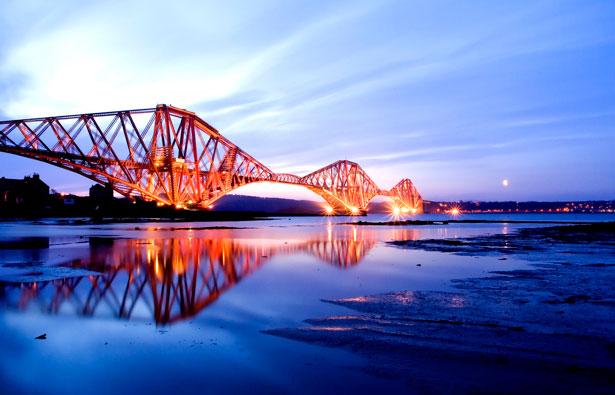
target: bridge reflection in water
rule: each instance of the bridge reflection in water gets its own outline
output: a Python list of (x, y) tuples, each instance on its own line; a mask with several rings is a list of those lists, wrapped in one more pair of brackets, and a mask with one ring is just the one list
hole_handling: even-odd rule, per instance
[[(0, 300), (9, 307), (24, 310), (37, 308), (47, 314), (69, 313), (84, 316), (111, 316), (121, 319), (152, 319), (159, 324), (170, 324), (194, 316), (218, 299), (220, 295), (254, 272), (268, 260), (277, 255), (308, 254), (323, 262), (345, 269), (357, 265), (378, 242), (375, 233), (365, 228), (348, 226), (334, 232), (329, 226), (326, 234), (312, 238), (295, 240), (247, 239), (232, 238), (229, 232), (220, 231), (215, 238), (184, 237), (140, 239), (89, 238), (89, 256), (71, 261), (63, 266), (92, 271), (89, 275), (50, 280), (16, 283), (0, 282)], [(396, 239), (416, 239), (416, 231), (399, 229), (388, 235)]]

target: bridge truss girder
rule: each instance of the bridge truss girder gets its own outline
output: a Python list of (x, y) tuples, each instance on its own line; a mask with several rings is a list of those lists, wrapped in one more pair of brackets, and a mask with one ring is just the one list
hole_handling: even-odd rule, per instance
[(335, 162), (303, 177), (290, 174), (276, 174), (221, 135), (217, 130), (190, 111), (166, 105), (159, 105), (154, 108), (4, 121), (0, 121), (0, 150), (52, 164), (82, 175), (100, 184), (110, 184), (116, 192), (132, 199), (136, 197), (180, 208), (207, 208), (218, 199), (234, 189), (253, 182), (277, 182), (305, 186), (324, 198), (333, 213), (358, 214), (366, 212), (369, 201), (377, 195), (390, 195), (397, 204), (414, 212), (422, 212), (422, 200), (411, 181), (404, 179), (389, 191), (381, 190), (358, 164), (345, 160)]

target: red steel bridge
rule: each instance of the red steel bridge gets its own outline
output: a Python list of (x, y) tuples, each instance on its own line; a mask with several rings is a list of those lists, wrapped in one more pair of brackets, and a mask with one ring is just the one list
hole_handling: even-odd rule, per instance
[(225, 138), (213, 127), (192, 112), (167, 105), (159, 105), (155, 108), (0, 121), (0, 151), (46, 162), (82, 175), (98, 183), (111, 185), (115, 191), (132, 199), (139, 197), (148, 201), (156, 201), (161, 205), (173, 205), (179, 208), (208, 208), (218, 199), (236, 188), (255, 182), (275, 182), (304, 186), (321, 196), (328, 203), (327, 214), (358, 214), (366, 212), (368, 203), (377, 195), (389, 196), (394, 202), (396, 212), (422, 213), (423, 203), (421, 196), (411, 181), (405, 178), (389, 190), (380, 189), (358, 164), (347, 160), (338, 161), (304, 176), (276, 173)]

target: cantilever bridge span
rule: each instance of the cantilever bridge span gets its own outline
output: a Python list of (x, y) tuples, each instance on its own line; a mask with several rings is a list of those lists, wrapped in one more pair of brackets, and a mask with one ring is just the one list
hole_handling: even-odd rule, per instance
[(406, 178), (389, 190), (380, 189), (358, 164), (345, 160), (335, 162), (304, 176), (275, 173), (224, 137), (213, 127), (192, 112), (167, 105), (159, 105), (155, 108), (0, 121), (0, 151), (46, 162), (85, 176), (98, 183), (111, 185), (115, 191), (132, 199), (136, 197), (162, 204), (188, 208), (207, 208), (222, 196), (239, 187), (254, 182), (273, 182), (300, 185), (308, 188), (325, 199), (329, 213), (359, 214), (366, 211), (369, 201), (378, 195), (390, 196), (401, 211), (414, 213), (422, 212), (422, 198), (411, 181)]

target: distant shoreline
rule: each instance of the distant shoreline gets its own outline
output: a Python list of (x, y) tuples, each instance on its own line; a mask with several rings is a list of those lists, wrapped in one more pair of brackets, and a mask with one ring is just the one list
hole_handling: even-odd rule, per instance
[[(137, 217), (123, 215), (115, 216), (94, 217), (85, 215), (67, 216), (40, 216), (0, 217), (0, 223), (21, 222), (27, 222), (43, 224), (47, 221), (52, 221), (57, 225), (80, 225), (126, 223), (187, 222), (236, 222), (277, 220), (292, 217), (328, 217), (320, 214), (287, 214), (283, 213), (275, 214), (260, 212), (233, 212), (213, 211), (199, 212), (185, 211), (175, 213), (178, 215), (150, 216)], [(557, 224), (579, 225), (596, 222), (609, 223), (615, 223), (615, 214), (612, 219), (599, 221), (565, 220), (497, 219), (438, 219), (422, 220), (418, 219), (383, 221), (367, 221), (363, 220), (355, 221), (337, 222), (336, 225), (379, 226), (421, 226), (459, 224)], [(560, 213), (561, 217), (578, 214)], [(528, 215), (524, 213), (514, 213), (518, 215)], [(349, 218), (359, 218), (359, 217), (345, 216)], [(596, 213), (588, 214), (582, 215), (595, 215)], [(484, 214), (488, 215), (498, 215), (496, 214)]]
[[(437, 225), (460, 224), (482, 223), (487, 224), (507, 223), (508, 224), (564, 224), (579, 225), (593, 223), (592, 221), (571, 221), (533, 220), (483, 220), (468, 219), (464, 220), (414, 220), (392, 221), (367, 221), (349, 222), (339, 223), (345, 225), (379, 226), (398, 226), (421, 225)], [(606, 223), (615, 223), (615, 221), (599, 221)]]

